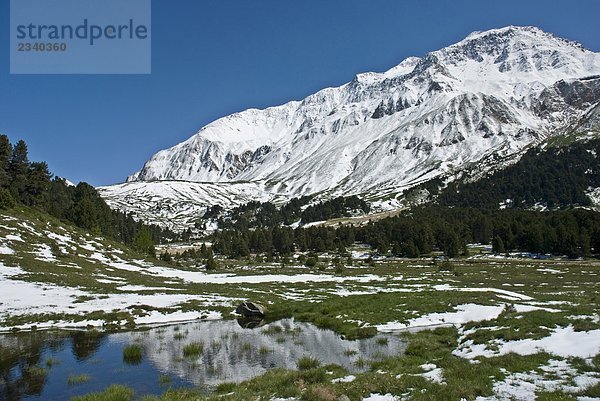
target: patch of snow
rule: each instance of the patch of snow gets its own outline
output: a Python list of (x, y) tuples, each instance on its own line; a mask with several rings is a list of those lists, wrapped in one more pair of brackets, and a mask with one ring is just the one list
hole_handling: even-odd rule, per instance
[(452, 351), (454, 355), (469, 359), (473, 359), (481, 356), (486, 357), (490, 357), (507, 354), (512, 352), (522, 355), (529, 355), (541, 352), (545, 352), (564, 357), (576, 357), (587, 358), (600, 353), (600, 330), (584, 331), (578, 332), (570, 325), (565, 328), (556, 328), (549, 336), (539, 339), (526, 339), (506, 342), (498, 341), (494, 344), (498, 348), (494, 350), (489, 349), (483, 344), (473, 344), (471, 340), (464, 343), (456, 350)]
[(15, 241), (24, 242), (24, 241), (20, 235), (17, 235), (9, 234), (5, 236), (5, 239), (11, 241)]
[[(8, 267), (0, 263), (0, 316), (5, 315), (17, 316), (27, 314), (62, 314), (84, 315), (94, 311), (103, 310), (127, 310), (130, 306), (141, 305), (147, 305), (157, 308), (171, 308), (192, 300), (204, 302), (212, 305), (220, 303), (229, 305), (240, 300), (220, 296), (207, 294), (199, 295), (164, 293), (146, 295), (118, 293), (114, 294), (107, 294), (103, 297), (97, 298), (98, 294), (90, 293), (77, 288), (30, 282), (13, 278), (26, 272), (17, 267)], [(209, 318), (215, 318), (218, 312), (177, 312), (164, 314), (156, 311), (151, 311), (148, 315), (134, 318), (140, 324), (194, 319), (206, 314)], [(22, 328), (27, 328), (34, 324), (40, 328), (53, 326), (58, 327), (74, 327), (74, 322), (65, 321), (61, 322), (34, 323), (18, 326)], [(11, 327), (0, 327), (0, 331), (9, 331)], [(82, 301), (77, 300), (81, 297), (87, 297)], [(103, 325), (101, 321), (96, 325)], [(94, 323), (87, 322), (85, 325)]]
[(401, 398), (388, 393), (388, 394), (383, 395), (375, 393), (373, 393), (368, 396), (369, 397), (363, 398), (363, 401), (399, 401)]
[(469, 288), (453, 287), (448, 284), (443, 284), (441, 285), (436, 285), (432, 288), (439, 291), (450, 291), (473, 292), (491, 292), (511, 297), (515, 299), (528, 301), (534, 299), (532, 297), (514, 292), (502, 289), (492, 288), (485, 288), (487, 287), (479, 288)]
[(346, 277), (342, 277), (325, 274), (316, 274), (308, 273), (292, 275), (278, 274), (252, 275), (241, 275), (226, 273), (208, 273), (197, 271), (185, 271), (167, 267), (157, 266), (139, 261), (141, 263), (145, 263), (144, 267), (137, 266), (119, 259), (115, 263), (109, 260), (101, 254), (93, 254), (92, 258), (97, 259), (110, 266), (119, 269), (139, 272), (150, 275), (154, 275), (165, 278), (181, 279), (187, 282), (218, 284), (235, 284), (281, 282), (292, 283), (315, 282), (361, 282), (386, 281), (385, 277), (370, 274), (358, 276)]
[(331, 380), (331, 383), (348, 383), (353, 382), (356, 378), (357, 377), (353, 375), (349, 375), (344, 377), (338, 378)]
[(441, 325), (460, 325), (468, 322), (488, 320), (497, 318), (504, 309), (504, 306), (490, 306), (474, 304), (470, 303), (457, 306), (455, 312), (432, 313), (411, 319), (407, 323), (395, 322), (391, 322), (375, 326), (379, 332), (388, 332), (413, 328)]
[(11, 255), (15, 253), (14, 250), (7, 246), (2, 244), (0, 244), (0, 254), (9, 255)]
[(164, 287), (149, 287), (137, 285), (127, 285), (123, 286), (117, 287), (118, 290), (123, 291), (131, 292), (144, 291), (177, 291), (177, 289)]
[(51, 262), (57, 261), (56, 257), (53, 254), (51, 249), (49, 245), (45, 244), (41, 244), (37, 249), (35, 252), (36, 258), (37, 259), (42, 261)]
[[(553, 392), (558, 391), (569, 393), (575, 393), (583, 390), (600, 382), (597, 374), (588, 372), (582, 373), (571, 367), (566, 361), (554, 360), (549, 360), (547, 364), (540, 367), (539, 369), (542, 373), (536, 371), (512, 373), (507, 376), (501, 381), (495, 382), (493, 386), (494, 396), (488, 397), (477, 397), (475, 401), (501, 401), (506, 400), (523, 401), (527, 401), (536, 399), (536, 392), (545, 391)], [(577, 399), (581, 401), (583, 397)]]
[(541, 272), (545, 272), (557, 274), (564, 274), (565, 272), (559, 270), (548, 268), (542, 268), (540, 269), (536, 269), (536, 271)]
[(136, 324), (147, 325), (151, 324), (181, 322), (199, 319), (208, 320), (214, 320), (221, 319), (222, 315), (218, 312), (212, 311), (190, 311), (186, 312), (178, 311), (171, 313), (164, 313), (157, 311), (151, 311), (147, 316), (137, 317), (134, 319)]
[(66, 245), (75, 243), (70, 235), (67, 234), (63, 235), (54, 232), (48, 231), (46, 231), (45, 234), (47, 237), (52, 239), (58, 242), (59, 244)]
[(443, 369), (441, 368), (436, 368), (421, 374), (421, 376), (430, 381), (439, 384), (445, 384), (443, 373)]

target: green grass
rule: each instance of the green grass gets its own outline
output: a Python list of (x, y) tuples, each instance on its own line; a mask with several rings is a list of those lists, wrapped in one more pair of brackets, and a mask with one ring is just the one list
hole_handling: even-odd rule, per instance
[(204, 351), (204, 344), (201, 342), (192, 342), (192, 343), (185, 345), (182, 350), (183, 354), (184, 357), (188, 358), (197, 357), (203, 353)]
[(55, 366), (60, 365), (61, 361), (59, 359), (52, 357), (48, 357), (45, 362), (45, 364), (47, 368), (51, 368)]
[(135, 365), (141, 363), (143, 356), (143, 351), (141, 346), (137, 344), (129, 344), (124, 347), (123, 352), (123, 361), (128, 364)]
[(388, 344), (388, 339), (385, 337), (380, 337), (376, 339), (376, 344), (382, 346), (387, 346)]
[(171, 385), (172, 381), (172, 380), (171, 376), (167, 375), (159, 375), (159, 379), (158, 380), (160, 385), (163, 386), (167, 386)]
[(259, 354), (264, 355), (268, 354), (272, 352), (273, 352), (273, 350), (267, 347), (263, 346), (262, 345), (259, 349)]
[(350, 357), (358, 354), (358, 351), (351, 349), (345, 349), (343, 353), (345, 356)]
[(109, 387), (105, 390), (101, 392), (92, 393), (82, 396), (72, 397), (69, 401), (130, 401), (133, 399), (134, 391), (124, 386), (118, 385), (114, 385)]
[(536, 393), (536, 400), (539, 401), (577, 401), (577, 398), (575, 396), (561, 392), (540, 392)]
[(299, 370), (306, 370), (315, 369), (319, 367), (321, 362), (317, 359), (310, 356), (302, 356), (297, 362), (297, 366)]
[[(348, 340), (378, 335), (374, 325), (393, 321), (406, 322), (410, 319), (432, 313), (452, 312), (460, 304), (502, 305), (510, 302), (548, 307), (557, 311), (535, 311), (520, 313), (508, 306), (499, 317), (489, 321), (468, 323), (460, 329), (470, 333), (460, 343), (471, 340), (492, 350), (496, 342), (544, 338), (557, 327), (573, 326), (576, 331), (600, 330), (600, 324), (592, 318), (600, 308), (600, 263), (596, 260), (573, 261), (554, 259), (544, 261), (508, 259), (492, 260), (454, 259), (451, 272), (433, 265), (430, 258), (417, 260), (375, 260), (372, 266), (355, 259), (356, 269), (346, 269), (338, 274), (346, 278), (345, 282), (295, 283), (290, 282), (227, 284), (191, 283), (143, 273), (116, 269), (110, 272), (111, 277), (120, 279), (120, 283), (103, 283), (93, 279), (107, 272), (108, 265), (87, 259), (91, 252), (80, 246), (94, 237), (55, 220), (48, 220), (36, 211), (25, 208), (0, 213), (20, 219), (1, 223), (18, 231), (25, 241), (10, 243), (16, 255), (0, 255), (0, 263), (9, 266), (21, 266), (24, 272), (15, 278), (27, 281), (80, 288), (90, 294), (72, 298), (74, 304), (118, 294), (123, 282), (146, 287), (168, 287), (199, 298), (168, 308), (136, 305), (118, 310), (96, 311), (86, 315), (78, 315), (66, 310), (55, 313), (3, 316), (0, 321), (1, 326), (34, 325), (51, 320), (73, 322), (85, 320), (104, 320), (109, 330), (122, 329), (124, 321), (133, 328), (134, 318), (155, 310), (164, 313), (179, 311), (219, 311), (226, 317), (239, 299), (253, 299), (269, 305), (269, 322), (291, 316), (297, 321), (311, 322), (321, 328), (330, 329)], [(405, 354), (368, 361), (358, 355), (352, 360), (363, 370), (352, 383), (332, 384), (324, 366), (297, 371), (277, 370), (243, 383), (220, 386), (215, 395), (207, 395), (208, 399), (238, 400), (262, 397), (269, 400), (274, 394), (302, 399), (315, 399), (346, 394), (352, 399), (361, 399), (372, 392), (402, 394), (413, 400), (474, 398), (493, 395), (493, 382), (503, 380), (508, 373), (536, 371), (548, 361), (549, 355), (541, 353), (525, 357), (513, 354), (478, 359), (476, 365), (453, 355), (461, 335), (454, 327), (403, 335), (409, 343)], [(19, 221), (26, 221), (39, 232), (49, 229), (61, 234), (68, 233), (76, 242), (75, 248), (54, 262), (38, 261), (33, 254), (36, 244), (53, 245), (53, 240), (18, 227)], [(278, 263), (258, 263), (248, 271), (246, 261), (220, 260), (222, 271), (231, 274), (297, 274), (299, 269)], [(512, 291), (532, 297), (534, 301), (508, 300), (499, 293), (437, 290), (433, 286), (441, 283), (460, 289), (488, 287)], [(298, 342), (298, 331), (278, 322), (261, 329), (276, 342)], [(441, 386), (414, 375), (423, 373), (419, 366), (425, 363), (434, 363), (443, 369), (447, 384)], [(130, 260), (140, 256), (108, 240), (98, 239), (105, 249), (106, 256)], [(202, 399), (197, 392), (187, 390), (169, 391), (156, 399), (173, 400)], [(600, 356), (595, 356), (592, 365), (574, 358), (568, 362), (581, 373), (599, 371)], [(55, 363), (42, 360), (40, 365), (25, 369), (26, 374), (43, 378)], [(197, 294), (217, 295), (234, 299), (228, 304), (212, 305)], [(572, 395), (555, 392), (537, 394), (540, 399), (567, 399)], [(367, 274), (378, 276), (380, 281), (362, 282), (353, 281), (352, 277)], [(341, 288), (350, 291), (361, 291), (368, 294), (342, 296), (334, 295)], [(581, 392), (588, 396), (598, 396), (600, 389), (596, 386)], [(174, 340), (182, 341), (187, 333), (173, 329)], [(221, 338), (235, 341), (240, 335), (233, 331)], [(383, 350), (387, 336), (373, 339)], [(320, 263), (331, 263), (330, 257), (319, 255)], [(12, 231), (0, 227), (0, 239)], [(199, 356), (204, 350), (199, 351), (187, 350), (190, 356)], [(560, 274), (544, 272), (544, 268), (560, 270)], [(240, 343), (240, 349), (250, 352), (252, 348)], [(351, 358), (355, 352), (346, 349), (343, 354)], [(268, 348), (256, 350), (259, 355), (266, 355)], [(212, 349), (218, 348), (216, 340), (208, 343)], [(194, 267), (184, 265), (178, 268), (189, 270)]]
[(67, 379), (67, 383), (70, 387), (71, 386), (88, 382), (91, 378), (88, 374), (79, 374), (75, 375), (69, 375)]
[(598, 383), (581, 392), (580, 395), (589, 397), (600, 398), (600, 383)]
[(362, 357), (359, 357), (354, 363), (354, 364), (358, 369), (362, 369), (366, 367), (367, 363), (367, 360)]

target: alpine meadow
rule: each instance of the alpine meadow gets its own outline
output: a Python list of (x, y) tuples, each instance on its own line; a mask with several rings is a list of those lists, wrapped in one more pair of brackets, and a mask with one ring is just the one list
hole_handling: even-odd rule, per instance
[[(360, 73), (344, 85), (325, 88), (304, 98), (262, 109), (250, 108), (212, 121), (185, 140), (155, 153), (119, 184), (97, 186), (53, 174), (52, 162), (30, 161), (45, 151), (9, 132), (0, 136), (0, 400), (142, 401), (243, 400), (292, 401), (444, 401), (587, 401), (600, 400), (600, 56), (576, 42), (532, 26), (513, 26), (473, 32), (457, 43), (404, 60), (386, 71)], [(166, 47), (159, 35), (162, 17), (155, 13), (154, 47)], [(121, 80), (124, 92), (139, 86), (107, 75), (93, 79)], [(158, 75), (169, 61), (156, 56), (152, 62)], [(104, 129), (104, 113), (88, 123)], [(149, 111), (135, 118), (159, 118)], [(134, 118), (124, 110), (114, 118)], [(163, 96), (148, 90), (142, 97)], [(163, 116), (169, 123), (179, 115)], [(199, 64), (197, 75), (207, 74)]]

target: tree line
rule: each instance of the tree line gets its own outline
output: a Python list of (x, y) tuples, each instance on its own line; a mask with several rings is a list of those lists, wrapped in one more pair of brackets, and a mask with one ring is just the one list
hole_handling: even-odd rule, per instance
[(148, 225), (135, 221), (131, 216), (119, 211), (112, 210), (100, 196), (94, 187), (82, 181), (76, 186), (68, 184), (66, 180), (59, 177), (53, 177), (46, 162), (29, 162), (27, 143), (20, 139), (14, 146), (6, 135), (0, 135), (0, 209), (7, 209), (19, 204), (39, 209), (57, 218), (97, 234), (113, 238), (132, 246), (138, 250), (147, 253), (153, 253), (154, 244), (177, 238), (174, 233), (154, 225)]
[(517, 163), (472, 183), (467, 183), (458, 181), (452, 182), (439, 194), (437, 201), (439, 205), (484, 208), (497, 208), (502, 201), (510, 200), (506, 207), (523, 208), (541, 205), (551, 208), (567, 208), (575, 205), (588, 206), (591, 202), (586, 193), (588, 189), (600, 187), (600, 171), (597, 157), (600, 153), (600, 138), (584, 142), (575, 142), (567, 147), (550, 146), (533, 148), (527, 151)]
[(356, 196), (340, 197), (312, 204), (309, 204), (313, 197), (309, 196), (294, 198), (281, 207), (269, 202), (252, 201), (228, 211), (217, 205), (210, 208), (204, 213), (203, 219), (216, 219), (219, 228), (245, 230), (250, 228), (263, 227), (288, 226), (299, 222), (303, 224), (342, 217), (349, 217), (355, 213), (365, 214), (370, 211), (370, 204)]
[(544, 254), (565, 255), (572, 258), (591, 255), (600, 251), (600, 214), (590, 210), (578, 209), (543, 212), (513, 209), (499, 210), (483, 210), (471, 208), (451, 208), (426, 206), (415, 208), (401, 215), (369, 223), (363, 226), (341, 225), (334, 227), (320, 226), (294, 229), (277, 225), (268, 227), (226, 229), (213, 234), (214, 251), (232, 258), (248, 257), (251, 253), (288, 256), (297, 251), (334, 252), (341, 255), (346, 255), (346, 248), (356, 242), (368, 244), (379, 254), (413, 258), (429, 255), (436, 250), (451, 258), (469, 254), (468, 244), (475, 243), (492, 245), (494, 252), (501, 253), (516, 251)]

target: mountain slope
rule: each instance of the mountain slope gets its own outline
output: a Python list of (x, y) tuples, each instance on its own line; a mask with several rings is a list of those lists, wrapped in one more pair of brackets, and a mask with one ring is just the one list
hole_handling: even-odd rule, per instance
[(133, 182), (99, 188), (99, 191), (111, 208), (132, 212), (135, 218), (151, 224), (159, 225), (177, 231), (181, 231), (193, 225), (204, 213), (208, 207), (217, 205), (228, 208), (242, 205), (251, 201), (273, 202), (284, 201), (286, 197), (266, 191), (263, 187), (255, 183), (202, 183), (179, 181), (154, 181), (150, 182)]
[(533, 27), (509, 27), (490, 31), (473, 33), (461, 42), (418, 58), (412, 57), (386, 72), (358, 74), (352, 81), (338, 88), (327, 88), (302, 100), (263, 110), (251, 109), (222, 118), (204, 127), (187, 141), (157, 153), (127, 181), (179, 180), (227, 183), (242, 181), (279, 195), (296, 196), (317, 193), (334, 196), (352, 194), (392, 196), (409, 187), (439, 176), (452, 174), (493, 154), (502, 157), (518, 154), (524, 149), (550, 136), (560, 134), (579, 122), (586, 112), (599, 101), (597, 76), (600, 72), (600, 54), (586, 50), (579, 44), (559, 38)]
[(583, 137), (561, 137), (559, 142), (552, 140), (539, 146), (529, 149), (517, 163), (495, 172), (473, 182), (458, 180), (451, 182), (437, 197), (436, 202), (444, 206), (486, 208), (566, 208), (574, 206), (597, 206), (600, 183), (600, 171), (597, 156), (600, 151), (600, 140), (597, 133), (593, 136), (589, 134)]

